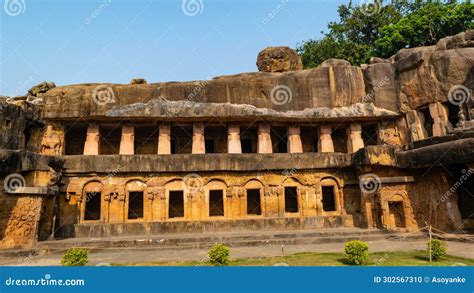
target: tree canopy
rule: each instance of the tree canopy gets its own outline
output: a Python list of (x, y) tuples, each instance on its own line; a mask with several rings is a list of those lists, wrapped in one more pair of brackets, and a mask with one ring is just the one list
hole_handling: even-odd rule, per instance
[(356, 66), (367, 62), (372, 57), (378, 57), (387, 58), (394, 54), (400, 49), (434, 44), (441, 38), (474, 28), (474, 5), (469, 1), (457, 3), (456, 1), (432, 1), (394, 0), (386, 5), (380, 0), (373, 0), (372, 5), (354, 6), (351, 0), (348, 5), (342, 5), (338, 7), (339, 21), (329, 23), (328, 30), (321, 39), (304, 41), (298, 45), (297, 50), (301, 56), (305, 68), (316, 67), (325, 60), (332, 58), (346, 59)]

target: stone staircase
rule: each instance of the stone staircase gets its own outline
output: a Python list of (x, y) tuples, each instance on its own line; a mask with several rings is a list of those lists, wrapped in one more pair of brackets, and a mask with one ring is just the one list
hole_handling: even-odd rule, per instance
[(356, 228), (331, 228), (333, 229), (315, 230), (281, 231), (259, 231), (216, 233), (209, 234), (203, 233), (165, 234), (161, 235), (139, 236), (106, 237), (96, 238), (72, 238), (63, 240), (59, 240), (39, 242), (36, 249), (39, 253), (48, 253), (56, 251), (65, 250), (72, 247), (82, 247), (97, 250), (115, 248), (178, 250), (181, 249), (202, 249), (209, 248), (218, 243), (222, 243), (232, 247), (241, 247), (275, 245), (297, 245), (327, 243), (340, 243), (356, 239), (366, 241), (374, 241), (390, 239), (403, 241), (427, 238), (423, 233), (408, 233), (392, 232), (384, 230), (372, 230)]

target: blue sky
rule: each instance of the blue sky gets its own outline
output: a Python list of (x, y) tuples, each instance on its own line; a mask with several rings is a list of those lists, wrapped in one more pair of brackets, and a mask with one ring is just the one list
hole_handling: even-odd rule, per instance
[[(3, 0), (0, 16), (1, 45), (0, 52), (0, 95), (22, 95), (33, 85), (45, 80), (61, 85), (94, 82), (128, 83), (132, 78), (141, 77), (150, 82), (200, 80), (220, 75), (257, 71), (255, 63), (258, 52), (265, 47), (283, 45), (293, 47), (303, 40), (319, 37), (322, 30), (326, 30), (328, 22), (338, 19), (337, 6), (349, 1), (339, 0), (133, 0)], [(197, 2), (197, 6), (183, 6), (183, 1)], [(16, 7), (6, 5), (8, 1), (21, 3)]]

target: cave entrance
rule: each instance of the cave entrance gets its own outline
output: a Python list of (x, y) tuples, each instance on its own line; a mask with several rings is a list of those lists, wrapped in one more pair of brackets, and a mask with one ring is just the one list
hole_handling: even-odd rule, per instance
[(84, 220), (89, 221), (96, 221), (100, 220), (101, 216), (101, 193), (99, 192), (87, 192), (86, 194), (85, 203)]
[(169, 218), (177, 218), (184, 217), (184, 192), (182, 191), (170, 191), (169, 194)]
[(141, 219), (143, 218), (144, 210), (144, 199), (143, 192), (129, 192), (128, 216), (128, 219)]
[(260, 189), (248, 189), (247, 192), (247, 214), (250, 215), (261, 215), (261, 206)]
[(213, 217), (214, 216), (224, 216), (224, 203), (223, 190), (210, 190), (209, 193), (209, 216)]
[(399, 201), (395, 202), (389, 202), (389, 214), (392, 222), (396, 228), (404, 228), (406, 227), (405, 222), (405, 218), (403, 202)]

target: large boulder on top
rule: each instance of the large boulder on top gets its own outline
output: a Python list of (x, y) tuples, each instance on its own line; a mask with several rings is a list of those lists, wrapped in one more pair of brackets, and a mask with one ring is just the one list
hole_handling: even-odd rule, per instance
[(303, 65), (300, 57), (295, 51), (288, 47), (269, 47), (259, 52), (257, 59), (257, 66), (259, 71), (264, 72), (281, 72), (301, 70), (303, 69)]

